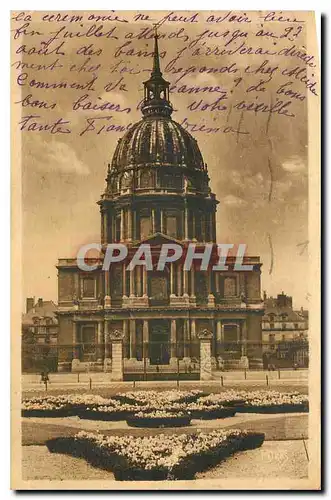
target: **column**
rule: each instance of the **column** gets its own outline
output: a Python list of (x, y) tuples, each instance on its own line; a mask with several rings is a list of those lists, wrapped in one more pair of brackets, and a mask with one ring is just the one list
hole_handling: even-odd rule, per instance
[(144, 266), (139, 266), (137, 273), (138, 272), (139, 279), (137, 280), (136, 287), (136, 296), (140, 296), (139, 297), (143, 296), (143, 282)]
[(135, 320), (129, 320), (130, 338), (130, 360), (136, 360), (136, 324)]
[(111, 306), (110, 287), (109, 274), (109, 270), (105, 270), (104, 273), (104, 287), (105, 291), (104, 306), (106, 308), (110, 308)]
[(110, 359), (109, 338), (108, 340), (109, 334), (109, 322), (110, 321), (106, 320), (104, 322), (104, 336), (105, 354), (105, 361)]
[(112, 358), (111, 377), (112, 381), (123, 381), (123, 332), (119, 330), (115, 330), (110, 333), (110, 338), (112, 345)]
[(217, 271), (215, 274), (215, 277), (216, 291), (218, 295), (220, 292), (220, 275)]
[(148, 320), (143, 320), (143, 358), (148, 358), (148, 354), (149, 334), (149, 325)]
[(73, 321), (73, 332), (72, 336), (73, 352), (73, 359), (78, 360), (79, 360), (79, 354), (77, 346), (77, 334), (78, 326), (76, 322), (77, 321)]
[(132, 241), (132, 212), (130, 208), (128, 208), (127, 213), (127, 239), (128, 241)]
[(213, 214), (211, 213), (209, 213), (209, 231), (210, 241), (214, 241), (214, 231), (213, 218)]
[(213, 211), (212, 216), (213, 232), (213, 241), (216, 242), (216, 216), (215, 211)]
[(215, 298), (212, 292), (212, 280), (213, 272), (211, 267), (209, 267), (207, 273), (208, 271), (208, 307), (215, 307)]
[(178, 362), (177, 361), (177, 346), (176, 344), (177, 340), (177, 336), (176, 321), (177, 320), (173, 319), (171, 321), (171, 335), (170, 339), (171, 343), (171, 353), (170, 364)]
[(223, 341), (222, 327), (222, 323), (220, 319), (217, 319), (216, 322), (216, 333), (217, 341), (218, 343), (222, 343)]
[(130, 271), (130, 297), (134, 297), (135, 295), (135, 269), (137, 268), (135, 268)]
[(124, 213), (125, 215), (124, 209), (121, 209), (120, 226), (120, 240), (123, 241), (124, 241)]
[(74, 372), (78, 370), (79, 368), (80, 363), (79, 354), (79, 349), (77, 345), (77, 339), (78, 341), (77, 334), (78, 324), (74, 320), (72, 324), (73, 325), (72, 338), (72, 356), (71, 371)]
[(190, 321), (191, 337), (191, 356), (194, 357), (198, 358), (199, 356), (199, 345), (197, 350), (197, 343), (196, 324), (196, 319), (192, 318)]
[(101, 244), (103, 244), (105, 243), (105, 239), (104, 224), (105, 213), (102, 207), (100, 211), (101, 217)]
[[(188, 210), (187, 205), (185, 205), (184, 216), (184, 240), (188, 240)], [(186, 200), (185, 203), (187, 203)]]
[(100, 362), (100, 364), (103, 360), (103, 333), (102, 331), (103, 323), (102, 321), (98, 321), (97, 326), (97, 362)]
[(129, 321), (126, 319), (124, 319), (123, 322), (123, 332), (124, 352), (124, 356), (125, 358), (129, 358), (130, 356), (130, 344), (129, 325)]
[(125, 297), (127, 296), (126, 283), (126, 264), (127, 263), (123, 262), (122, 267), (122, 293), (123, 297)]
[(108, 243), (109, 236), (108, 233), (108, 222), (109, 216), (108, 218), (108, 214), (107, 210), (104, 214), (103, 223), (104, 221), (104, 243)]
[(191, 271), (191, 297), (195, 297), (195, 270), (193, 266), (192, 267), (190, 273)]
[(160, 231), (163, 235), (164, 233), (164, 222), (163, 213), (163, 209), (160, 209)]
[(174, 284), (174, 275), (175, 271), (174, 264), (172, 261), (169, 265), (170, 265), (170, 292), (171, 296), (175, 296)]
[(192, 318), (191, 321), (191, 340), (195, 340), (196, 338), (196, 319)]
[(155, 232), (156, 227), (155, 222), (156, 224), (155, 212), (155, 208), (152, 208), (152, 234), (156, 233)]
[(183, 296), (188, 297), (188, 272), (190, 272), (183, 269)]
[(178, 263), (177, 268), (177, 296), (181, 296), (182, 294), (181, 287), (182, 289), (182, 282), (181, 267), (182, 267), (180, 263)]
[(146, 266), (142, 266), (143, 268), (143, 295), (144, 297), (148, 297), (148, 293), (147, 278), (147, 271)]
[(211, 380), (212, 378), (211, 350), (212, 333), (206, 329), (202, 331), (198, 334), (200, 342), (200, 380)]
[(243, 320), (242, 325), (242, 337), (241, 342), (242, 340), (241, 351), (241, 355), (246, 357), (247, 355), (247, 327), (246, 320)]
[(192, 220), (192, 240), (196, 240), (195, 222), (195, 214), (192, 210), (191, 212)]
[(184, 330), (184, 360), (186, 357), (186, 361), (190, 361), (190, 347), (189, 328), (189, 321), (188, 319), (184, 319), (184, 326), (183, 324)]

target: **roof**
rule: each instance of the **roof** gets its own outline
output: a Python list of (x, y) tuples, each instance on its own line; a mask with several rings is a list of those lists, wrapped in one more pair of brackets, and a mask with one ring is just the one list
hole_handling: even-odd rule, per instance
[(44, 301), (40, 307), (37, 302), (35, 305), (29, 312), (22, 315), (22, 325), (33, 325), (34, 323), (33, 318), (37, 317), (41, 319), (44, 318), (51, 318), (55, 324), (57, 322), (57, 318), (55, 313), (57, 309), (57, 305), (52, 301)]

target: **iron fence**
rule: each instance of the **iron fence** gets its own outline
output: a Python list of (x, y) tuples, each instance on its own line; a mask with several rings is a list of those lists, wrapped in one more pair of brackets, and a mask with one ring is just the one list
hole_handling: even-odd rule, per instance
[[(211, 346), (212, 365), (213, 369), (227, 369), (227, 364), (235, 368), (239, 366), (235, 363), (245, 356), (249, 359), (253, 358), (262, 360), (262, 369), (308, 367), (309, 357), (309, 344), (305, 341), (280, 342), (271, 344), (266, 342), (220, 342), (212, 341)], [(199, 370), (200, 356), (200, 345), (199, 340), (188, 342), (178, 342), (174, 343), (161, 341), (123, 343), (124, 372), (135, 371), (178, 371), (192, 373)], [(56, 372), (61, 364), (66, 364), (68, 372), (73, 359), (79, 360), (82, 364), (90, 365), (90, 369), (103, 370), (104, 360), (112, 360), (112, 344), (80, 343), (75, 345), (69, 344), (59, 344), (50, 346), (49, 344), (22, 344), (22, 371), (34, 373), (43, 371)]]

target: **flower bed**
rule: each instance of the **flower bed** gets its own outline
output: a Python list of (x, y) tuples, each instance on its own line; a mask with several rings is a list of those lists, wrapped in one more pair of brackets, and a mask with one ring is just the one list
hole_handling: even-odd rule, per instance
[(178, 412), (191, 413), (191, 418), (202, 418), (206, 419), (231, 417), (237, 412), (272, 413), (297, 412), (309, 412), (308, 396), (297, 393), (282, 393), (275, 391), (239, 391), (231, 390), (222, 392), (218, 394), (210, 394), (206, 395), (198, 390), (193, 391), (167, 391), (163, 392), (151, 391), (140, 391), (120, 394), (110, 399), (106, 399), (96, 395), (74, 395), (52, 396), (48, 395), (24, 400), (22, 404), (22, 417), (65, 417), (77, 415), (81, 418), (96, 420), (125, 420), (139, 411), (147, 413), (161, 410), (177, 414)]
[(217, 394), (212, 393), (198, 398), (196, 402), (206, 405), (220, 405), (223, 407), (236, 407), (245, 404), (245, 399), (237, 392), (239, 391), (230, 390)]
[(135, 406), (123, 403), (117, 401), (109, 400), (110, 404), (106, 405), (102, 405), (89, 408), (81, 409), (78, 413), (79, 418), (84, 419), (94, 420), (113, 421), (125, 420), (139, 409), (139, 406)]
[(189, 405), (189, 412), (192, 419), (202, 419), (206, 420), (211, 419), (219, 419), (226, 418), (234, 416), (236, 412), (235, 408), (226, 407), (222, 407), (215, 405), (206, 406), (195, 404), (197, 405)]
[(264, 434), (235, 430), (226, 431), (219, 430), (208, 433), (202, 433), (175, 435), (166, 435), (162, 434), (145, 437), (123, 436), (105, 436), (82, 431), (74, 437), (52, 439), (46, 442), (49, 452), (62, 453), (85, 458), (91, 465), (108, 470), (113, 471), (116, 480), (166, 480), (193, 479), (196, 472), (205, 470), (238, 451), (253, 449), (262, 445), (264, 440)]
[(308, 396), (300, 394), (296, 392), (292, 393), (281, 393), (277, 391), (254, 391), (245, 393), (245, 404), (237, 407), (235, 411), (245, 413), (276, 413), (309, 412), (309, 407)]
[(112, 398), (121, 402), (129, 404), (135, 404), (143, 406), (149, 406), (155, 408), (165, 405), (174, 404), (189, 403), (196, 400), (204, 394), (203, 391), (199, 390), (184, 391), (172, 390), (160, 392), (158, 391), (147, 390), (145, 391), (140, 391), (121, 393)]
[(182, 412), (172, 413), (174, 412), (161, 411), (147, 412), (141, 411), (125, 419), (127, 424), (132, 427), (149, 428), (172, 427), (181, 427), (190, 425), (191, 416)]
[(22, 417), (65, 417), (77, 415), (80, 411), (84, 411), (88, 405), (92, 407), (98, 406), (109, 401), (97, 395), (66, 395), (54, 396), (49, 395), (45, 396), (23, 400), (22, 405)]

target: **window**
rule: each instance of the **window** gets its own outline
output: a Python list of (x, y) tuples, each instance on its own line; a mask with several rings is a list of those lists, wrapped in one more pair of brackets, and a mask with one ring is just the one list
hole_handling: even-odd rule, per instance
[(115, 223), (115, 237), (117, 242), (119, 242), (121, 238), (121, 216), (119, 215), (120, 216), (116, 216)]
[(150, 188), (154, 187), (154, 185), (153, 172), (149, 171), (144, 171), (146, 172), (142, 172), (140, 178), (140, 188)]
[(270, 329), (274, 329), (275, 326), (273, 322), (271, 322), (270, 325)]
[(45, 334), (46, 332), (46, 327), (44, 326), (39, 326), (38, 330), (38, 334)]
[(121, 180), (121, 187), (122, 189), (126, 189), (131, 188), (132, 184), (132, 173), (127, 171), (127, 172), (124, 173)]
[(285, 322), (284, 324), (283, 322), (282, 327), (283, 330), (286, 329), (287, 326)]
[(294, 326), (295, 329), (298, 329), (299, 327), (298, 323), (295, 323)]
[(237, 295), (236, 290), (236, 278), (232, 277), (228, 277), (224, 279), (224, 297), (233, 297)]
[(85, 298), (95, 298), (95, 282), (94, 278), (89, 278), (91, 277), (87, 278), (83, 278), (82, 281), (82, 297)]
[(171, 237), (176, 238), (177, 238), (178, 234), (177, 227), (178, 226), (177, 221), (177, 217), (173, 215), (168, 215), (170, 216), (166, 216), (166, 234)]
[(239, 353), (240, 351), (240, 344), (238, 343), (239, 337), (238, 325), (234, 324), (225, 324), (224, 326), (223, 324), (224, 342), (224, 350), (230, 352)]
[(149, 216), (141, 216), (140, 219), (140, 237), (142, 240), (145, 239), (152, 234), (152, 224), (151, 217)]
[(83, 360), (86, 361), (93, 360), (95, 357), (96, 352), (96, 348), (95, 341), (96, 343), (95, 334), (95, 326), (93, 325), (83, 325), (81, 328), (81, 338), (82, 348)]
[(269, 334), (269, 343), (271, 343), (271, 344), (275, 342), (275, 334)]
[(282, 341), (285, 341), (286, 339), (286, 338), (285, 334), (282, 334)]

